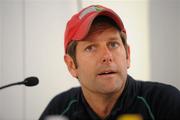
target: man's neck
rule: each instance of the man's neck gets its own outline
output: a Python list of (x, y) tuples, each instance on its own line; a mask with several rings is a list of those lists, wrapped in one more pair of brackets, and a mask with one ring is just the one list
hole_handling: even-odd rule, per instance
[(113, 108), (117, 100), (121, 94), (122, 92), (120, 91), (115, 93), (109, 94), (101, 94), (89, 92), (87, 93), (88, 92), (83, 92), (85, 98), (88, 103), (93, 111), (102, 119), (103, 119), (109, 115)]

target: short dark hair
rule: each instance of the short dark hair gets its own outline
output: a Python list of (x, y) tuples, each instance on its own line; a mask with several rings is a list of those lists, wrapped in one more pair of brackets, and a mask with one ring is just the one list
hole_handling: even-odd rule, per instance
[[(105, 16), (99, 16), (95, 18), (92, 24), (93, 25), (99, 24), (99, 23), (103, 22), (109, 24), (115, 28), (119, 31), (120, 35), (121, 38), (126, 51), (127, 53), (127, 38), (126, 33), (122, 32), (118, 26), (115, 22), (114, 20), (109, 17)], [(78, 43), (78, 41), (74, 40), (68, 45), (67, 50), (67, 54), (72, 57), (73, 60), (75, 64), (76, 68), (78, 67), (76, 57), (76, 47)]]

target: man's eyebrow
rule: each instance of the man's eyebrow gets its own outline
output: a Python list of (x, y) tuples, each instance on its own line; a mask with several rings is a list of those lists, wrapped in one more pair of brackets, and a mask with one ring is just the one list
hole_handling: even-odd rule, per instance
[(113, 37), (115, 36), (109, 38), (111, 39), (108, 40), (117, 40), (117, 41), (122, 39), (118, 37)]
[(92, 43), (97, 40), (89, 39), (84, 39), (84, 40), (80, 42), (85, 43)]
[(81, 45), (84, 47), (85, 47), (94, 43), (93, 40), (83, 40), (85, 41), (81, 41)]

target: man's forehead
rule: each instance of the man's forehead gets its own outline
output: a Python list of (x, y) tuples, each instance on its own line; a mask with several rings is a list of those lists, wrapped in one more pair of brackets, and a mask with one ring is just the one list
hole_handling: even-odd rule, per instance
[[(97, 31), (87, 35), (83, 40), (77, 42), (80, 42), (89, 43), (96, 42), (97, 40), (101, 40), (99, 41), (104, 40), (117, 40), (121, 39), (120, 34), (120, 32), (116, 29), (113, 27), (109, 27), (109, 28), (97, 30)], [(106, 32), (104, 35), (103, 32), (104, 32), (106, 31)]]
[(116, 29), (115, 27), (110, 24), (106, 22), (101, 22), (103, 23), (92, 24), (88, 33), (85, 37), (86, 38), (91, 36), (95, 36), (96, 34), (100, 34), (106, 30), (111, 28), (115, 28)]

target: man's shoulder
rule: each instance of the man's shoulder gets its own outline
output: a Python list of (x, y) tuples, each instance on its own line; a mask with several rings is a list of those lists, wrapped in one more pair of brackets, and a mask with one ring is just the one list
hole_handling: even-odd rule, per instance
[(139, 103), (146, 106), (152, 115), (157, 119), (171, 119), (169, 118), (175, 119), (179, 118), (180, 110), (180, 91), (175, 87), (169, 84), (159, 82), (151, 81), (134, 80), (132, 79), (130, 83), (131, 83), (134, 89), (132, 90), (135, 91), (136, 91), (136, 96), (138, 103)]
[(150, 100), (148, 101), (157, 101), (157, 99), (161, 101), (161, 102), (163, 101), (168, 102), (172, 102), (179, 103), (180, 105), (180, 91), (175, 87), (169, 84), (165, 83), (158, 82), (152, 81), (138, 81), (140, 80), (136, 81), (137, 84), (139, 88), (139, 95), (144, 97), (148, 99)]
[(72, 88), (58, 94), (54, 97), (52, 99), (48, 105), (48, 108), (52, 108), (54, 109), (56, 108), (60, 111), (59, 109), (65, 109), (63, 108), (67, 107), (68, 104), (77, 102), (79, 100), (80, 92), (81, 94), (80, 90), (81, 91), (80, 87), (75, 87), (77, 88)]
[(77, 104), (75, 103), (78, 103), (79, 98), (81, 94), (81, 88), (79, 87), (75, 87), (77, 88), (72, 88), (65, 91), (55, 96), (50, 102), (43, 113), (40, 118), (40, 120), (45, 120), (43, 119), (47, 116), (54, 115), (63, 115), (67, 112), (68, 112), (70, 108), (73, 108), (71, 107)]
[(157, 93), (164, 93), (168, 94), (175, 93), (180, 93), (180, 92), (177, 88), (172, 85), (165, 83), (158, 82), (152, 81), (136, 81), (139, 82), (140, 86), (141, 86), (142, 90), (148, 91), (151, 92), (149, 91), (153, 92), (153, 91)]
[(164, 96), (161, 98), (167, 97), (165, 98), (170, 98), (174, 97), (175, 98), (180, 99), (180, 91), (175, 87), (169, 84), (155, 81), (149, 81), (139, 80), (135, 79), (130, 76), (128, 76), (129, 86), (133, 88), (133, 91), (136, 91), (136, 93), (138, 96), (142, 96), (148, 98), (152, 98), (150, 99), (161, 97), (159, 96)]
[(179, 92), (179, 90), (175, 87), (172, 85), (165, 83), (154, 81), (148, 81), (135, 79), (130, 76), (127, 78), (129, 79), (129, 83), (132, 84), (129, 86), (133, 86), (137, 91), (138, 89), (138, 92), (142, 92), (141, 91), (146, 93), (147, 92), (155, 92), (153, 91), (160, 92), (166, 92), (164, 93), (169, 92), (167, 93), (172, 92)]
[(53, 101), (61, 102), (64, 101), (64, 102), (75, 99), (79, 99), (78, 98), (80, 94), (81, 88), (79, 87), (75, 87), (70, 89), (69, 89), (63, 92), (56, 95), (53, 99)]

